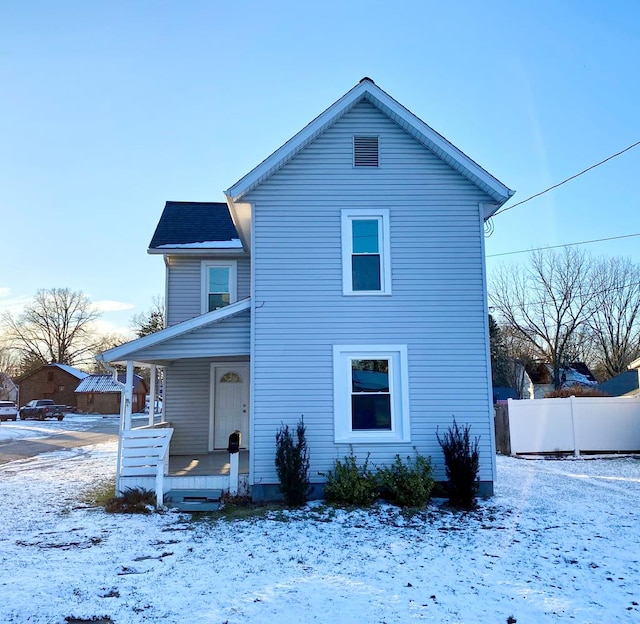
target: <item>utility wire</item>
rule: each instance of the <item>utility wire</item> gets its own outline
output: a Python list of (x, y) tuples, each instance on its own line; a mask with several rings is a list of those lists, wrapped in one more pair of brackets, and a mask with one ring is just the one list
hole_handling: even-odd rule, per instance
[(587, 168), (544, 190), (510, 206), (502, 208), (492, 215), (494, 217), (505, 212), (525, 203), (546, 193), (561, 186), (570, 181), (605, 163), (640, 145), (640, 141), (639, 141)]
[(538, 251), (568, 247), (577, 246), (594, 243), (615, 240), (640, 236), (640, 232), (639, 233), (631, 234), (591, 240), (561, 244), (550, 246), (540, 247), (523, 250), (487, 255), (486, 258), (490, 258), (511, 255), (533, 252), (534, 251)]
[[(627, 289), (631, 290), (640, 287), (640, 282), (631, 282), (616, 286), (612, 286), (597, 290), (589, 294), (594, 297), (601, 295), (607, 295), (614, 292)], [(537, 305), (554, 304), (556, 300), (550, 293), (550, 297), (543, 300), (531, 302), (527, 302), (527, 305)], [(500, 306), (493, 306), (489, 305), (489, 308), (494, 310), (499, 309)]]

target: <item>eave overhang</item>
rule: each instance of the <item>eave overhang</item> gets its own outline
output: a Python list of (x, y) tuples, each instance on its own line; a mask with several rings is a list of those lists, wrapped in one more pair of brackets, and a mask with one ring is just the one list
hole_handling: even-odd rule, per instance
[(100, 353), (96, 357), (96, 361), (107, 363), (120, 363), (128, 361), (138, 361), (136, 355), (146, 349), (156, 346), (192, 331), (227, 319), (251, 308), (251, 299), (247, 298), (216, 310), (209, 312), (162, 330)]

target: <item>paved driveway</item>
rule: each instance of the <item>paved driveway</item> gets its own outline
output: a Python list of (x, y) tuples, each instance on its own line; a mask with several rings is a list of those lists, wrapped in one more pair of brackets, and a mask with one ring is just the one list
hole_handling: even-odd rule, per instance
[[(43, 453), (65, 449), (97, 444), (113, 440), (117, 437), (119, 420), (117, 414), (112, 416), (68, 414), (63, 421), (31, 421), (3, 422), (0, 426), (0, 464), (36, 456)], [(134, 417), (134, 426), (139, 426), (145, 424), (147, 417)]]

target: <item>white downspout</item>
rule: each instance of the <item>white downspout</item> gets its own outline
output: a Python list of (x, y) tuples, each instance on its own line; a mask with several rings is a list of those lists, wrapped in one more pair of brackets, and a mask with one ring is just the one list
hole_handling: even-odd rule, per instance
[(156, 388), (157, 369), (156, 365), (150, 365), (150, 377), (149, 400), (149, 419), (148, 423), (150, 427), (153, 427), (155, 420)]

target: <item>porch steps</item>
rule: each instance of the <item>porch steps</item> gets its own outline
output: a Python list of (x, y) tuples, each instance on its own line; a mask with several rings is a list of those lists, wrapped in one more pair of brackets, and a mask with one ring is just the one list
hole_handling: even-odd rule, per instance
[(199, 512), (214, 511), (220, 509), (222, 505), (221, 501), (223, 493), (221, 489), (173, 489), (164, 494), (164, 500), (167, 507), (176, 508), (181, 511)]

